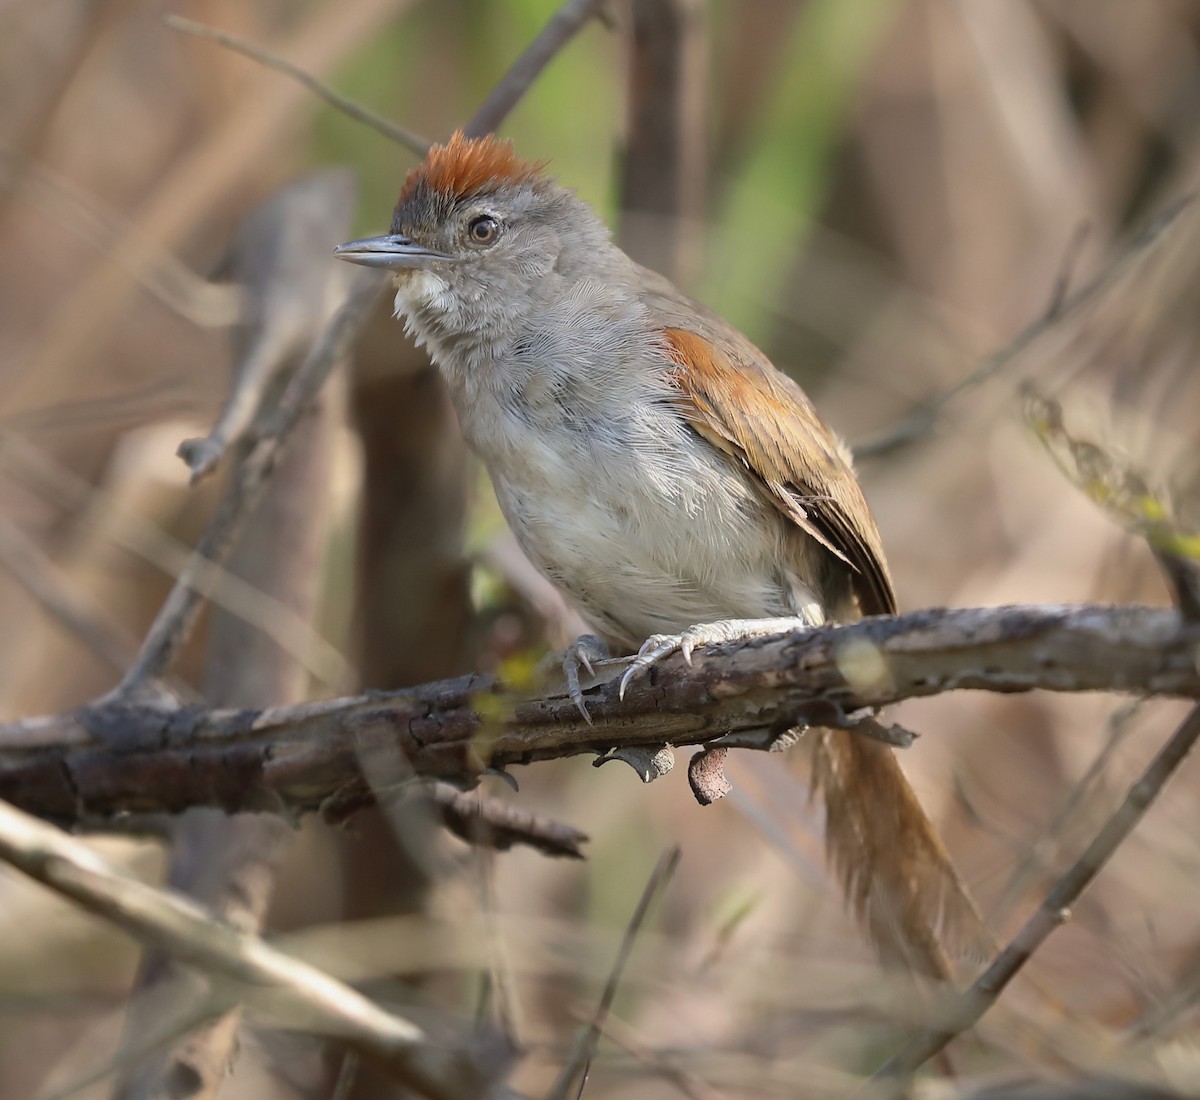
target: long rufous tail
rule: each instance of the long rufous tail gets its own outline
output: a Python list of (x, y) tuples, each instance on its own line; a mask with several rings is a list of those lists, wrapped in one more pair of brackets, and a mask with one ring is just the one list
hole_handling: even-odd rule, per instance
[(846, 898), (887, 964), (898, 965), (942, 981), (952, 976), (945, 951), (983, 955), (990, 940), (979, 914), (938, 835), (909, 784), (890, 746), (846, 730), (815, 729), (814, 784), (823, 793), (826, 805), (826, 855), (841, 882)]

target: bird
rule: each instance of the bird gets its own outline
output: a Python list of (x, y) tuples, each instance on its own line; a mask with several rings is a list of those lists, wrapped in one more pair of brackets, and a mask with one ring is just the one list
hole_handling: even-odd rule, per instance
[[(625, 679), (674, 651), (778, 631), (896, 613), (897, 602), (880, 535), (855, 474), (849, 450), (819, 415), (804, 391), (733, 325), (621, 251), (596, 211), (550, 175), (546, 162), (521, 159), (510, 140), (456, 133), (407, 174), (386, 235), (346, 242), (334, 251), (339, 259), (393, 272), (396, 315), (440, 369), (466, 440), (486, 465), (507, 524), (531, 562), (576, 608), (610, 650), (638, 654)], [(814, 787), (824, 795), (827, 857), (852, 908), (885, 961), (941, 981), (951, 976), (947, 950), (969, 950), (983, 933), (978, 911), (889, 746), (843, 729), (812, 730)], [(567, 656), (586, 662), (592, 650), (582, 640)]]

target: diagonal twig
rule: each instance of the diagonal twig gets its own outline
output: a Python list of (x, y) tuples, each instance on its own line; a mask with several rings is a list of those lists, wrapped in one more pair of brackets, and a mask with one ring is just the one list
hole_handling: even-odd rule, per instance
[(467, 137), (478, 137), (495, 132), (549, 62), (601, 7), (604, 0), (566, 0), (505, 74), (463, 128)]
[(193, 570), (193, 581), (207, 593), (213, 604), (255, 625), (323, 682), (334, 685), (347, 681), (346, 659), (307, 622), (264, 593), (227, 571), (219, 563), (196, 557), (191, 548), (154, 523), (124, 506), (118, 493), (86, 480), (20, 433), (0, 425), (0, 456), (14, 475), (40, 495), (66, 509), (90, 511), (104, 516), (104, 536), (120, 549), (140, 559), (175, 580)]
[(623, 973), (650, 906), (657, 895), (673, 875), (681, 856), (681, 848), (674, 844), (660, 857), (645, 886), (628, 924), (593, 1018), (577, 1037), (570, 1054), (549, 1094), (549, 1100), (568, 1100), (573, 1081), (580, 1077), (579, 1088), (576, 1097), (582, 1092), (596, 1047), (603, 1030)]
[(1051, 933), (1071, 918), (1071, 907), (1137, 825), (1200, 738), (1200, 706), (1192, 710), (1127, 794), (1121, 806), (1110, 817), (1082, 855), (1058, 881), (1035, 912), (994, 961), (966, 992), (954, 999), (943, 1022), (919, 1034), (875, 1075), (877, 1079), (892, 1077), (906, 1078), (963, 1032), (974, 1026)]
[(424, 157), (430, 145), (427, 140), (341, 94), (316, 77), (280, 56), (237, 36), (175, 14), (167, 14), (162, 20), (173, 29), (215, 42), (296, 80), (333, 107), (354, 120), (364, 123), (390, 139)]
[(67, 582), (40, 547), (14, 524), (0, 517), (0, 564), (47, 613), (78, 637), (93, 653), (119, 674), (128, 668), (137, 651), (136, 641), (115, 624), (98, 613), (72, 592)]
[(345, 1040), (394, 1078), (434, 1100), (463, 1100), (483, 1094), (481, 1068), (468, 1053), (433, 1045), (415, 1024), (383, 1009), (324, 972), (216, 919), (213, 914), (185, 897), (154, 888), (117, 871), (92, 850), (49, 825), (0, 802), (0, 858), (51, 889), (148, 944), (243, 986), (246, 1000), (296, 1025)]

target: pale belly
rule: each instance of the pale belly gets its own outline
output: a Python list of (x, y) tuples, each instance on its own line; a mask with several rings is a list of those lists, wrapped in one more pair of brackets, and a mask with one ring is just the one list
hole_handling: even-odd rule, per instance
[(691, 456), (685, 476), (639, 478), (627, 455), (612, 460), (618, 471), (597, 469), (589, 479), (579, 479), (561, 456), (517, 478), (492, 475), (501, 509), (527, 556), (610, 643), (633, 651), (650, 634), (679, 632), (693, 625), (725, 618), (756, 618), (796, 615), (820, 622), (820, 605), (811, 591), (780, 564), (789, 556), (783, 544), (799, 537), (747, 482), (726, 476), (715, 463)]

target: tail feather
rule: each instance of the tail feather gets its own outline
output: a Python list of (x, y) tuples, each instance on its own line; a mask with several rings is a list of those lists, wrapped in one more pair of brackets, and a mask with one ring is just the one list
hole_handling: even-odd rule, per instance
[(826, 854), (858, 919), (865, 927), (885, 963), (905, 967), (943, 982), (952, 976), (943, 945), (955, 953), (983, 955), (991, 940), (974, 904), (954, 868), (946, 850), (888, 746), (849, 731), (824, 729), (815, 731), (814, 786), (823, 792), (826, 805)]

